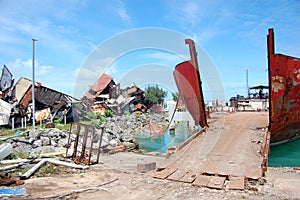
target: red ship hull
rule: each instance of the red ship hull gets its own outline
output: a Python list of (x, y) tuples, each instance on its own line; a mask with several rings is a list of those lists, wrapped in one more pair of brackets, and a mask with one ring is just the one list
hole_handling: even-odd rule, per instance
[(269, 76), (270, 92), (269, 90), (270, 98), (270, 107), (269, 126), (269, 130), (271, 133), (271, 143), (275, 144), (279, 144), (300, 137), (300, 59), (293, 57), (280, 54), (275, 54), (274, 45), (274, 36), (273, 29), (269, 29), (268, 40), (268, 54)]

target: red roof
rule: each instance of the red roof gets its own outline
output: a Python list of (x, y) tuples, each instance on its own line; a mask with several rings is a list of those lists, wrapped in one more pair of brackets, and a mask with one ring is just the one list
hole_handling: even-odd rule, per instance
[(103, 91), (110, 83), (113, 79), (112, 77), (106, 74), (102, 74), (100, 77), (91, 87), (84, 95), (85, 98), (91, 99), (95, 98), (100, 95)]

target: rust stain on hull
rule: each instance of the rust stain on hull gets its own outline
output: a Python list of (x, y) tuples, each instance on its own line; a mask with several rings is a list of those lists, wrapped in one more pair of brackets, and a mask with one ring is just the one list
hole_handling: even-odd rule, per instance
[(294, 138), (298, 137), (300, 133), (300, 116), (299, 118), (300, 110), (300, 59), (298, 58), (280, 54), (275, 54), (274, 41), (274, 34), (273, 29), (269, 29), (268, 40), (268, 64), (269, 66), (270, 102), (269, 129), (271, 133), (271, 143), (282, 143)]

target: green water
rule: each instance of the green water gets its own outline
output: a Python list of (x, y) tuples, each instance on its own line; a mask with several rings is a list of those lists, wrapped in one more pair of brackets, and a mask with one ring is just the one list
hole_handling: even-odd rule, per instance
[(275, 146), (271, 146), (270, 151), (269, 157), (269, 161), (268, 166), (273, 167), (300, 167), (300, 139), (297, 139), (297, 140), (279, 145)]
[(183, 127), (176, 128), (176, 131), (170, 132), (168, 129), (163, 135), (150, 137), (151, 136), (135, 136), (135, 138), (139, 144), (139, 148), (144, 150), (147, 152), (157, 152), (164, 153), (166, 152), (168, 148), (175, 147), (187, 139), (192, 135), (192, 133), (188, 133), (184, 127)]

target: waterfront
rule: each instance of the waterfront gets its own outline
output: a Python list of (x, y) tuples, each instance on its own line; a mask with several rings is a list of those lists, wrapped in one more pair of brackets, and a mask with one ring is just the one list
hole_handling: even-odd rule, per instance
[(279, 145), (275, 146), (271, 146), (270, 150), (269, 159), (269, 166), (272, 167), (300, 167), (300, 139), (298, 139), (293, 141)]

